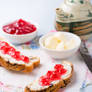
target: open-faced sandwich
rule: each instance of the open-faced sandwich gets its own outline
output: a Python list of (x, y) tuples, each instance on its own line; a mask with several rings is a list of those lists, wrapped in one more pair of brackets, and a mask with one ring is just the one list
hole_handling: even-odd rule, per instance
[(57, 64), (53, 67), (55, 68), (51, 70), (46, 73), (46, 75), (41, 76), (41, 77), (34, 81), (32, 82), (34, 83), (32, 83), (27, 86), (26, 85), (25, 92), (56, 92), (60, 89), (58, 88), (64, 87), (69, 83), (73, 73), (73, 65), (69, 62), (65, 61), (63, 62), (61, 63), (63, 64)]
[(22, 54), (24, 53), (22, 53), (18, 50), (11, 44), (9, 42), (2, 38), (0, 38), (0, 65), (4, 67), (9, 70), (19, 71), (27, 73), (27, 72), (31, 72), (35, 67), (39, 65), (40, 61), (39, 57), (29, 57)]

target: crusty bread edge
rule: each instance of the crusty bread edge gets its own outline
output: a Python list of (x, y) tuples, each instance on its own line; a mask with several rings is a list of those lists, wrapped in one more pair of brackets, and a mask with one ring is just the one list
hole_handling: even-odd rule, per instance
[[(36, 58), (38, 60), (34, 62), (33, 61), (34, 68), (38, 66), (40, 63), (40, 58), (39, 57), (32, 57), (34, 60)], [(29, 58), (30, 58), (30, 57), (29, 56)]]
[(64, 61), (61, 63), (65, 64), (63, 63), (68, 64), (70, 65), (72, 70), (71, 71), (70, 75), (68, 76), (66, 76), (68, 77), (63, 79), (65, 86), (60, 86), (63, 87), (67, 86), (67, 84), (69, 84), (71, 80), (71, 78), (73, 74), (74, 68), (73, 69), (73, 64), (71, 62), (67, 61)]
[[(9, 70), (18, 71), (25, 72), (23, 73), (28, 73), (32, 71), (32, 70), (40, 64), (40, 58), (38, 57), (32, 57), (35, 58), (38, 60), (34, 62), (33, 61), (31, 65), (27, 66), (24, 64), (18, 64), (10, 63), (10, 62), (5, 60), (5, 59), (0, 56), (0, 65), (4, 67)], [(6, 41), (5, 38), (0, 36), (0, 41)]]
[(64, 86), (63, 80), (60, 80), (60, 82), (56, 84), (51, 85), (47, 88), (40, 90), (36, 90), (38, 91), (31, 90), (27, 87), (26, 87), (24, 92), (57, 92), (54, 90), (59, 90), (59, 89), (61, 86), (62, 84)]
[(9, 70), (18, 71), (22, 72), (27, 73), (31, 72), (34, 68), (38, 66), (40, 62), (40, 60), (41, 59), (37, 58), (37, 61), (33, 62), (31, 62), (33, 63), (28, 66), (24, 64), (18, 64), (10, 63), (9, 61), (5, 61), (4, 58), (0, 57), (0, 65)]
[[(33, 91), (35, 90), (30, 90), (28, 87), (28, 85), (25, 89), (24, 92), (56, 92), (60, 89), (58, 88), (63, 88), (64, 87), (69, 83), (70, 83), (71, 78), (73, 73), (73, 64), (67, 61), (63, 61), (62, 64), (65, 64), (63, 63), (68, 64), (72, 67), (70, 68), (72, 68), (71, 73), (68, 77), (62, 80), (59, 80), (61, 81), (57, 84), (53, 84), (53, 86), (49, 86), (48, 88), (41, 90)], [(52, 91), (50, 90), (55, 89)], [(31, 85), (31, 84), (30, 83), (30, 85)], [(51, 87), (52, 87), (52, 88), (51, 89)]]

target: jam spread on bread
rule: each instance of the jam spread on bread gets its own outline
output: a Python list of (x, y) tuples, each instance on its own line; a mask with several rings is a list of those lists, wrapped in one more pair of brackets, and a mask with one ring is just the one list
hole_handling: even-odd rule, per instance
[(30, 23), (25, 21), (26, 20), (20, 19), (10, 24), (3, 26), (3, 31), (9, 34), (12, 34), (15, 35), (13, 34), (20, 35), (31, 33), (35, 31), (36, 31), (37, 28), (35, 27), (36, 26)]
[(60, 80), (63, 74), (64, 75), (67, 71), (68, 70), (64, 69), (64, 66), (60, 64), (56, 64), (54, 67), (54, 70), (52, 71), (48, 71), (46, 74), (46, 75), (40, 77), (39, 82), (39, 84), (43, 86), (47, 86), (51, 84), (51, 82), (58, 80)]
[(18, 61), (22, 61), (26, 63), (29, 63), (29, 58), (27, 56), (21, 55), (20, 51), (17, 51), (14, 47), (10, 46), (7, 42), (3, 41), (0, 41), (0, 51), (4, 54), (10, 55), (10, 56)]

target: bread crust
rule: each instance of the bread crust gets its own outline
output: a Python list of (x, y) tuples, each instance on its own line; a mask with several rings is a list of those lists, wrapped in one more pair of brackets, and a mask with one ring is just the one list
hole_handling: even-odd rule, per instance
[(18, 64), (10, 63), (9, 61), (5, 61), (0, 55), (0, 65), (9, 70), (18, 71), (22, 72), (27, 73), (31, 72), (35, 67), (39, 65), (40, 61), (40, 59), (38, 57), (37, 60), (38, 61), (32, 62), (32, 64), (28, 66), (24, 64)]
[(24, 92), (55, 92), (53, 91), (57, 92), (55, 90), (57, 89), (58, 91), (62, 84), (64, 86), (63, 80), (62, 80), (57, 84), (53, 84), (48, 87), (48, 88), (40, 90), (36, 90), (38, 91), (31, 90), (27, 87), (26, 87)]
[[(72, 63), (65, 61), (61, 62), (64, 64), (69, 64), (70, 65), (72, 69), (70, 74), (71, 75), (67, 76), (67, 78), (60, 80), (60, 82), (59, 83), (50, 85), (49, 87), (41, 90), (33, 90), (31, 89), (30, 91), (30, 89), (27, 85), (24, 91), (25, 92), (57, 92), (59, 89), (67, 86), (68, 83), (69, 85), (73, 72), (73, 67)], [(30, 86), (32, 85), (31, 83)]]
[[(32, 64), (29, 65), (23, 64), (11, 63), (10, 61), (6, 61), (3, 57), (0, 56), (0, 65), (4, 67), (9, 70), (18, 71), (26, 73), (32, 72), (31, 71), (40, 64), (40, 58), (38, 57), (29, 57), (31, 62), (33, 59), (34, 63), (33, 61)], [(3, 37), (0, 37), (0, 41), (4, 41), (7, 42)], [(10, 44), (10, 43), (9, 42), (9, 44)], [(13, 45), (13, 47), (14, 47), (14, 46)]]

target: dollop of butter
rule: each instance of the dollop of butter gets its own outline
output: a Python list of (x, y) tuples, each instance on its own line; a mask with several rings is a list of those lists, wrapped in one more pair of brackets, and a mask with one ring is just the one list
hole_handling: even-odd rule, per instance
[(51, 36), (45, 39), (45, 43), (44, 43), (46, 48), (55, 49), (56, 49), (57, 45), (60, 43), (60, 39), (54, 36)]
[(72, 38), (70, 39), (69, 40), (67, 36), (61, 33), (58, 33), (57, 31), (57, 33), (53, 35), (46, 38), (44, 42), (44, 45), (46, 48), (60, 50), (66, 50), (71, 49), (75, 47), (75, 40)]

